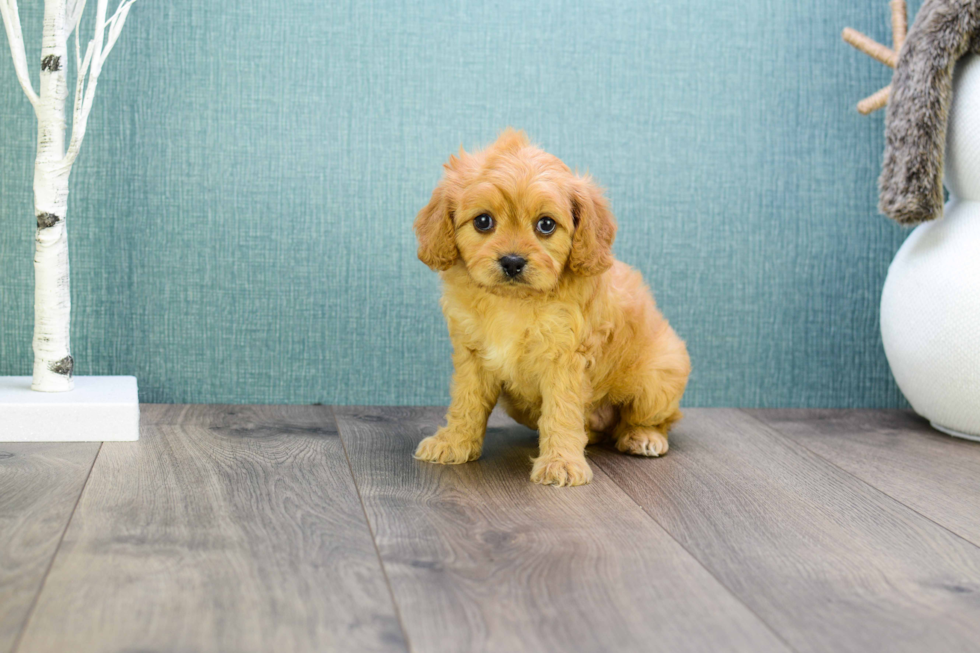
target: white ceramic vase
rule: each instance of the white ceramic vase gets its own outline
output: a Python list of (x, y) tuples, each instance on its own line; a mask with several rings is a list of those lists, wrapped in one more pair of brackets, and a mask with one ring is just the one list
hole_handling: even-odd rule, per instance
[(948, 124), (945, 163), (945, 184), (950, 196), (942, 218), (916, 227), (903, 244), (889, 269), (882, 296), (881, 311), (882, 336), (886, 355), (897, 383), (915, 411), (945, 433), (980, 441), (980, 56), (969, 55), (961, 59), (955, 69), (952, 102)]

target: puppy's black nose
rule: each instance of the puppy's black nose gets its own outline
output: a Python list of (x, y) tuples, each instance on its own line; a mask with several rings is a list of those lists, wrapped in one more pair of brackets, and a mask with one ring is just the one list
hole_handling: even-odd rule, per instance
[(525, 258), (517, 255), (510, 254), (500, 257), (499, 263), (506, 276), (510, 278), (514, 278), (521, 274), (527, 262)]

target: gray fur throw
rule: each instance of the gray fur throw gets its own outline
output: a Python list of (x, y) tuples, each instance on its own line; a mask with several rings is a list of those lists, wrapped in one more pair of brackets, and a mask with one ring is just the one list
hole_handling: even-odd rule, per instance
[(893, 79), (886, 120), (886, 146), (880, 182), (880, 211), (900, 223), (911, 225), (941, 217), (943, 213), (943, 174), (947, 121), (951, 102), (953, 71), (956, 61), (969, 52), (980, 52), (980, 0), (925, 0), (900, 51)]

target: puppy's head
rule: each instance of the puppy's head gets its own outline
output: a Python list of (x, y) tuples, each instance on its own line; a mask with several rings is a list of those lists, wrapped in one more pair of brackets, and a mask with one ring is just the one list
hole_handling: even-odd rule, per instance
[(589, 177), (577, 175), (555, 157), (530, 144), (523, 133), (508, 129), (486, 150), (476, 153), (461, 152), (444, 165), (445, 173), (427, 206), (420, 211), (415, 221), (420, 260), (434, 270), (446, 270), (461, 262), (477, 284), (498, 291), (548, 291), (556, 286), (564, 273), (586, 276), (602, 273), (613, 264), (611, 249), (616, 230), (615, 221), (598, 186)]

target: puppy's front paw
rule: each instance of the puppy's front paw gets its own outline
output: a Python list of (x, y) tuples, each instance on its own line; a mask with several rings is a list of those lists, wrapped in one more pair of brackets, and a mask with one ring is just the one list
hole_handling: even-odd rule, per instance
[(547, 458), (543, 456), (534, 460), (531, 476), (533, 482), (545, 485), (564, 486), (577, 486), (590, 483), (593, 477), (593, 472), (584, 457), (572, 459), (558, 458)]
[(443, 427), (435, 435), (422, 439), (415, 452), (414, 457), (421, 461), (443, 464), (460, 464), (478, 459), (482, 451), (482, 442), (469, 438), (465, 438), (449, 432)]
[(616, 447), (619, 451), (630, 454), (651, 457), (657, 457), (664, 454), (668, 451), (668, 441), (667, 436), (652, 428), (636, 427), (631, 427), (617, 437)]

